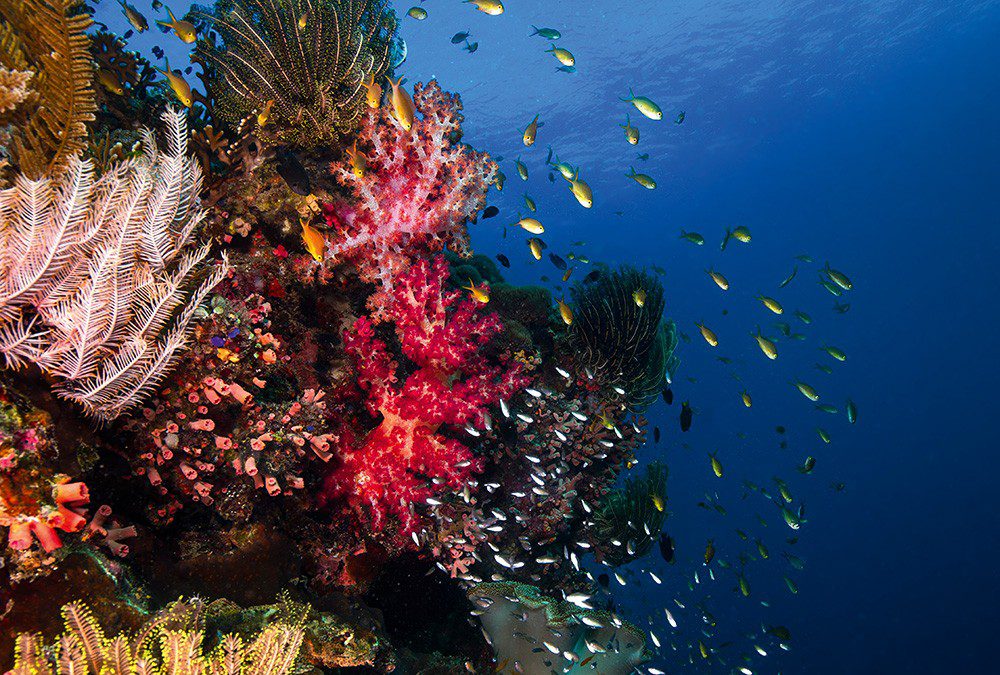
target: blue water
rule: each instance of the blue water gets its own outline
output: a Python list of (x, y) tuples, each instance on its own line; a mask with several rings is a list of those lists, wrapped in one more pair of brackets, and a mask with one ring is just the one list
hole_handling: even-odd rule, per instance
[[(1000, 584), (992, 567), (1000, 550), (1000, 514), (995, 503), (996, 385), (1000, 372), (995, 264), (1000, 257), (1000, 137), (995, 128), (1000, 115), (1000, 2), (897, 2), (507, 1), (504, 16), (486, 17), (457, 1), (431, 0), (426, 21), (401, 20), (410, 55), (401, 70), (413, 82), (433, 76), (464, 97), (466, 142), (504, 157), (505, 191), (492, 197), (503, 213), (472, 228), (479, 252), (505, 252), (515, 264), (508, 277), (522, 284), (560, 275), (548, 262), (531, 260), (521, 232), (502, 237), (502, 224), (515, 221), (525, 187), (536, 201), (550, 251), (584, 253), (596, 261), (664, 267), (668, 313), (692, 339), (681, 345), (673, 408), (658, 402), (648, 413), (664, 439), (639, 453), (643, 462), (663, 455), (671, 465), (667, 529), (677, 542), (679, 563), (669, 568), (654, 558), (635, 565), (664, 575), (664, 586), (612, 586), (624, 611), (642, 625), (651, 614), (669, 672), (682, 672), (700, 623), (690, 605), (703, 597), (719, 623), (713, 643), (736, 641), (722, 656), (733, 666), (762, 621), (789, 626), (792, 651), (753, 660), (756, 672), (985, 673), (991, 666)], [(766, 542), (772, 557), (747, 564), (751, 598), (736, 593), (732, 574), (686, 590), (710, 537), (726, 560), (754, 548), (733, 534), (737, 526)], [(779, 360), (769, 363), (746, 333), (759, 324), (773, 337), (773, 319), (753, 297), (762, 292), (813, 315), (813, 326), (783, 316), (807, 341), (779, 341)], [(796, 534), (784, 526), (776, 509), (756, 493), (742, 501), (744, 478), (773, 489), (772, 476), (785, 478), (809, 520)], [(548, 144), (594, 188), (595, 208), (582, 210), (559, 177), (551, 184), (544, 160)], [(834, 298), (816, 284), (818, 268), (827, 260), (854, 280), (848, 314), (833, 313)], [(796, 378), (808, 382), (840, 409), (848, 396), (859, 404), (859, 424), (818, 411), (788, 383)], [(563, 74), (529, 24), (558, 28), (578, 61), (578, 73)], [(661, 104), (665, 120), (652, 123), (617, 99), (631, 87)], [(801, 591), (791, 596), (780, 578), (789, 571), (779, 552), (789, 550), (807, 561), (804, 572), (791, 572)], [(749, 226), (754, 241), (718, 251), (724, 227)], [(174, 40), (149, 33), (132, 45), (169, 44), (173, 67), (186, 66)], [(523, 148), (520, 134), (536, 112), (545, 123), (533, 148)], [(674, 655), (661, 608), (668, 602), (681, 622)], [(681, 435), (676, 416), (686, 399), (698, 410), (691, 432)], [(623, 177), (630, 164), (657, 179), (652, 193)], [(712, 351), (701, 339), (693, 322), (704, 321), (719, 334), (720, 346)], [(468, 28), (480, 49), (470, 56), (448, 38)], [(626, 112), (642, 132), (638, 148), (626, 144), (622, 131)], [(114, 31), (128, 28), (107, 0), (98, 14)], [(703, 272), (711, 266), (727, 275), (733, 287), (723, 294)], [(717, 493), (727, 516), (696, 507), (706, 492)], [(842, 365), (817, 350), (820, 344), (838, 345), (850, 356)], [(678, 238), (680, 228), (704, 233), (707, 244), (698, 248)], [(721, 480), (713, 475), (706, 452), (718, 450), (727, 472)], [(809, 454), (818, 459), (814, 474), (802, 477), (794, 469)], [(787, 426), (789, 449), (779, 450), (775, 425)], [(519, 155), (531, 177), (523, 185), (512, 164)], [(744, 386), (753, 394), (754, 408), (746, 410), (738, 397)], [(799, 275), (786, 289), (776, 287), (796, 263)], [(715, 661), (687, 669), (728, 673)], [(827, 428), (833, 443), (822, 444), (815, 427)], [(792, 260), (800, 252), (814, 257), (812, 266)], [(833, 366), (833, 376), (814, 369), (814, 362)], [(683, 109), (683, 125), (670, 121)]]

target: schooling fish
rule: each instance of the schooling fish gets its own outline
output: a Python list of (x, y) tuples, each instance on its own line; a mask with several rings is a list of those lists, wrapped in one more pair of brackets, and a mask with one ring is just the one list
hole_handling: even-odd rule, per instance
[(669, 386), (663, 389), (661, 393), (664, 401), (667, 405), (672, 405), (673, 399), (674, 398), (672, 390)]
[(463, 31), (455, 34), (451, 39), (451, 44), (459, 44), (466, 40), (472, 33), (469, 31)]
[(264, 127), (267, 123), (269, 119), (274, 102), (274, 98), (269, 100), (267, 100), (257, 116), (258, 127)]
[(637, 307), (641, 308), (644, 306), (647, 295), (645, 290), (641, 288), (633, 290), (632, 296), (633, 300), (637, 306)]
[(499, 261), (502, 266), (506, 268), (510, 268), (510, 262), (506, 255), (501, 253), (496, 255), (496, 259)]
[(403, 79), (401, 75), (395, 83), (388, 76), (387, 78), (392, 88), (392, 93), (391, 98), (395, 117), (405, 131), (409, 131), (412, 127), (415, 117), (415, 108), (414, 103), (408, 92), (401, 85)]
[(779, 284), (779, 288), (783, 288), (789, 284), (795, 277), (797, 273), (797, 266), (793, 266), (792, 272)]
[(756, 298), (766, 305), (764, 306), (775, 314), (781, 315), (784, 311), (782, 305), (775, 299), (765, 296), (759, 296)]
[(161, 73), (166, 77), (171, 88), (180, 102), (186, 107), (190, 108), (193, 103), (193, 95), (190, 86), (182, 76), (176, 74), (170, 69), (168, 60), (165, 60), (166, 66), (166, 70), (162, 70), (154, 67), (157, 71)]
[(360, 179), (365, 175), (367, 168), (367, 162), (364, 154), (357, 150), (357, 141), (356, 139), (352, 148), (346, 150), (349, 160), (349, 165), (353, 174)]
[(495, 217), (499, 212), (499, 208), (495, 206), (488, 206), (484, 211), (482, 215), (483, 219), (487, 219)]
[(639, 141), (640, 135), (639, 129), (636, 127), (631, 125), (629, 116), (627, 115), (625, 125), (618, 125), (623, 128), (627, 142), (633, 145), (637, 145)]
[(530, 147), (535, 143), (537, 131), (545, 123), (539, 123), (538, 120), (539, 115), (536, 115), (526, 128), (523, 134), (522, 141), (525, 146)]
[(643, 187), (650, 190), (655, 189), (656, 185), (655, 181), (651, 177), (646, 174), (636, 173), (634, 167), (630, 167), (630, 172), (626, 176), (632, 179)]
[(525, 166), (518, 157), (515, 161), (515, 166), (520, 178), (524, 181), (528, 181), (528, 171), (526, 166)]
[(168, 6), (167, 11), (170, 18), (170, 22), (157, 21), (158, 24), (172, 29), (176, 35), (180, 38), (182, 42), (190, 44), (197, 40), (197, 32), (194, 25), (190, 22), (182, 20), (177, 20)]
[(659, 539), (659, 548), (662, 558), (668, 563), (673, 563), (674, 561), (675, 546), (671, 537), (665, 533), (661, 533)]
[(721, 461), (717, 457), (715, 453), (710, 453), (709, 455), (711, 462), (711, 464), (714, 474), (719, 478), (723, 477), (723, 467)]
[(705, 551), (703, 557), (705, 565), (709, 565), (714, 558), (716, 551), (714, 544), (714, 540), (709, 539), (706, 545)]
[(575, 57), (569, 50), (557, 47), (553, 43), (545, 53), (552, 53), (555, 58), (565, 67), (575, 67)]
[(108, 91), (117, 95), (122, 95), (126, 92), (124, 88), (116, 75), (108, 70), (100, 69), (97, 78), (101, 85), (105, 87)]
[(579, 171), (577, 170), (569, 181), (572, 193), (579, 203), (585, 208), (591, 208), (593, 204), (593, 197), (591, 188), (586, 182), (579, 178)]
[(682, 432), (687, 432), (691, 426), (693, 418), (693, 411), (688, 401), (683, 402), (679, 418), (681, 428)]
[(562, 320), (567, 325), (571, 325), (573, 321), (573, 313), (570, 307), (561, 299), (557, 299), (557, 303)]
[(528, 239), (528, 245), (532, 255), (536, 260), (541, 260), (543, 248), (543, 242), (537, 238), (533, 237)]
[(774, 343), (763, 336), (759, 327), (757, 327), (757, 333), (755, 334), (751, 333), (751, 336), (755, 338), (761, 350), (769, 359), (773, 360), (777, 358), (777, 350)]
[(837, 347), (829, 346), (824, 346), (820, 348), (826, 352), (832, 357), (841, 362), (845, 361), (847, 357), (845, 353)]
[(380, 84), (376, 82), (374, 73), (371, 73), (365, 82), (363, 83), (366, 89), (366, 102), (369, 108), (376, 109), (380, 107), (382, 94), (382, 88)]
[(497, 16), (503, 14), (504, 10), (504, 6), (500, 0), (462, 0), (467, 4), (471, 4), (475, 6), (477, 10), (491, 16)]
[(703, 337), (708, 344), (713, 347), (717, 347), (719, 342), (715, 333), (710, 329), (701, 323), (696, 323)]
[(710, 269), (705, 271), (712, 279), (720, 289), (724, 290), (724, 291), (729, 289), (729, 283), (727, 279), (721, 274)]
[(851, 424), (855, 424), (857, 419), (857, 409), (856, 405), (852, 400), (848, 399), (846, 405), (846, 409), (848, 420)]
[(410, 8), (407, 12), (408, 16), (417, 20), (421, 21), (427, 18), (428, 14), (426, 10), (421, 7), (415, 6)]
[(694, 232), (688, 232), (681, 230), (680, 238), (684, 239), (694, 244), (699, 246), (704, 245), (705, 241), (703, 236), (701, 234)]
[(540, 222), (534, 218), (527, 217), (520, 220), (515, 224), (531, 234), (540, 234), (544, 233), (544, 228)]
[(742, 400), (746, 408), (752, 408), (752, 399), (748, 391), (744, 390), (741, 395)]
[(302, 218), (300, 222), (302, 229), (302, 238), (307, 250), (317, 262), (322, 262), (325, 254), (325, 238), (323, 234), (311, 226)]
[(683, 123), (685, 119), (686, 113), (682, 110), (677, 116), (674, 121), (674, 123), (679, 125)]
[(471, 54), (476, 52), (478, 49), (478, 42), (473, 42), (470, 44), (467, 40), (464, 49)]
[(567, 263), (561, 257), (554, 253), (550, 253), (549, 256), (550, 260), (553, 264), (558, 269), (562, 271), (566, 271), (568, 267)]
[(621, 101), (634, 104), (632, 105), (649, 119), (658, 120), (662, 120), (662, 111), (658, 105), (648, 98), (644, 97), (638, 97), (634, 95), (632, 88), (629, 88), (629, 94), (627, 98), (620, 98)]
[(536, 212), (537, 208), (535, 203), (533, 199), (526, 193), (525, 193), (523, 198), (526, 206), (531, 212)]
[(123, 14), (136, 31), (141, 34), (148, 29), (148, 23), (145, 17), (133, 6), (128, 4), (123, 0), (119, 0), (123, 10)]
[(488, 303), (490, 298), (489, 293), (489, 288), (485, 283), (478, 288), (473, 281), (469, 278), (469, 286), (463, 287), (463, 290), (469, 290), (471, 299), (479, 303), (484, 304)]
[(561, 38), (561, 34), (558, 30), (550, 28), (539, 28), (533, 25), (532, 26), (533, 31), (530, 36), (538, 35), (547, 40), (556, 40)]

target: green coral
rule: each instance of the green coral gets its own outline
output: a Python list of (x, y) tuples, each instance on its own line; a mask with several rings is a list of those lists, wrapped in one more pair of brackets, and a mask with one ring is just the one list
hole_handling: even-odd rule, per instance
[(655, 539), (661, 530), (665, 518), (666, 484), (668, 473), (667, 466), (659, 462), (653, 462), (646, 467), (646, 473), (643, 477), (627, 479), (624, 486), (608, 494), (594, 515), (594, 540), (600, 542), (599, 549), (606, 562), (615, 566), (627, 563), (644, 556), (649, 552)]
[(641, 412), (652, 402), (670, 374), (671, 378), (678, 364), (674, 351), (677, 344), (676, 325), (662, 319), (665, 304), (662, 284), (646, 272), (624, 266), (618, 270), (601, 276), (595, 281), (576, 284), (571, 290), (574, 319), (570, 333), (571, 344), (581, 364), (586, 367), (608, 388), (616, 386), (625, 390), (625, 406), (633, 412)]

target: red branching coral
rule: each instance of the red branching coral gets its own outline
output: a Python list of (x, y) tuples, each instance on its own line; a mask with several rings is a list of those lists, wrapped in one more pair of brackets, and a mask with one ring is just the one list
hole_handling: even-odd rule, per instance
[(354, 202), (326, 204), (323, 211), (333, 234), (327, 238), (328, 260), (336, 264), (348, 261), (356, 267), (362, 279), (380, 285), (380, 291), (368, 302), (376, 322), (382, 318), (379, 308), (391, 292), (392, 281), (407, 268), (414, 258), (448, 247), (461, 254), (468, 253), (468, 235), (464, 224), (485, 206), (486, 193), (497, 172), (497, 165), (484, 153), (480, 153), (459, 142), (461, 136), (462, 108), (459, 96), (442, 91), (436, 80), (425, 85), (415, 84), (413, 99), (422, 119), (416, 119), (410, 132), (403, 129), (385, 106), (369, 113), (360, 131), (356, 150), (367, 160), (363, 163), (337, 162), (331, 167), (336, 178), (353, 192)]
[[(345, 337), (345, 348), (355, 362), (360, 384), (368, 393), (367, 409), (383, 419), (359, 448), (341, 444), (341, 464), (327, 477), (324, 494), (325, 500), (342, 500), (360, 515), (371, 533), (378, 533), (396, 546), (404, 546), (421, 525), (414, 506), (449, 491), (458, 491), (468, 484), (471, 475), (481, 469), (481, 461), (463, 444), (438, 432), (442, 424), (483, 428), (485, 406), (511, 394), (528, 383), (518, 364), (491, 365), (478, 350), (503, 328), (497, 316), (477, 313), (473, 302), (441, 287), (449, 274), (443, 257), (432, 261), (420, 260), (395, 280), (395, 289), (385, 308), (386, 317), (394, 323), (402, 352), (416, 368), (402, 368), (389, 354), (386, 343), (376, 337), (372, 320), (361, 316)], [(385, 530), (392, 519), (396, 537)]]

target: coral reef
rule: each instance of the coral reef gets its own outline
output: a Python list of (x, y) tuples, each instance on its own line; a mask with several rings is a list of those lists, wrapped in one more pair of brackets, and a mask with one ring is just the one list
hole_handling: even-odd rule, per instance
[(123, 161), (97, 178), (92, 163), (74, 156), (62, 177), (31, 180), (21, 175), (13, 187), (0, 192), (0, 350), (8, 366), (20, 367), (31, 361), (61, 380), (56, 389), (61, 396), (81, 404), (87, 412), (106, 422), (135, 406), (156, 388), (187, 343), (188, 327), (199, 303), (226, 272), (225, 263), (207, 271), (202, 263), (209, 256), (209, 246), (191, 247), (195, 229), (203, 216), (196, 206), (201, 177), (196, 162), (186, 157), (187, 131), (183, 114), (169, 110), (163, 114), (169, 144), (162, 154), (148, 133), (143, 157)]
[(612, 565), (621, 565), (644, 556), (648, 553), (659, 536), (665, 517), (667, 467), (658, 461), (647, 465), (645, 476), (627, 479), (624, 486), (607, 494), (593, 516), (594, 524), (592, 542), (597, 556)]
[(460, 97), (443, 91), (436, 81), (414, 85), (413, 101), (422, 118), (415, 120), (411, 130), (404, 129), (385, 106), (371, 112), (363, 122), (354, 151), (366, 158), (366, 169), (357, 172), (344, 161), (333, 164), (333, 175), (352, 192), (353, 200), (324, 205), (324, 215), (332, 234), (327, 239), (328, 261), (333, 264), (350, 263), (364, 281), (377, 284), (378, 290), (369, 301), (369, 308), (380, 320), (382, 304), (387, 301), (396, 277), (407, 269), (412, 261), (448, 247), (452, 252), (467, 253), (469, 245), (465, 224), (484, 207), (487, 188), (493, 182), (498, 166), (484, 153), (479, 153), (460, 143), (462, 118)]

